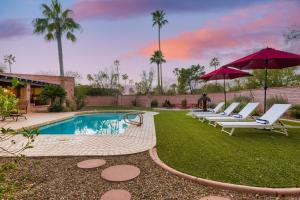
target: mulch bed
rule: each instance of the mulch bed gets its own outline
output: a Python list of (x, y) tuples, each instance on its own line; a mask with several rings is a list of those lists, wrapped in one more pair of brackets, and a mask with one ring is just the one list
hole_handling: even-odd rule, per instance
[[(156, 165), (150, 158), (147, 151), (142, 153), (124, 156), (80, 157), (50, 157), (28, 158), (18, 164), (18, 169), (9, 172), (7, 176), (12, 180), (17, 182), (21, 186), (15, 194), (15, 199), (28, 199), (32, 200), (51, 199), (100, 199), (101, 195), (107, 191), (113, 189), (124, 189), (129, 191), (132, 195), (132, 200), (169, 200), (173, 199), (188, 200), (198, 199), (203, 196), (216, 195), (226, 197), (233, 199), (275, 199), (275, 197), (260, 196), (216, 189), (203, 186), (175, 176), (165, 171)], [(101, 171), (107, 167), (118, 164), (127, 164), (134, 165), (140, 168), (141, 172), (140, 176), (131, 181), (118, 183), (107, 182), (100, 177)], [(92, 158), (101, 158), (107, 161), (106, 165), (95, 169), (81, 169), (76, 166), (78, 162)], [(0, 158), (0, 164), (11, 160), (11, 158)], [(279, 199), (291, 199), (290, 197)]]

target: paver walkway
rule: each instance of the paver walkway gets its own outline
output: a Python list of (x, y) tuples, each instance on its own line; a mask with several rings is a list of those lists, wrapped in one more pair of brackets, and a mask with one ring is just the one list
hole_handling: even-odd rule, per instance
[[(129, 126), (124, 133), (117, 135), (39, 135), (34, 143), (34, 148), (25, 150), (23, 154), (27, 156), (64, 156), (93, 155), (121, 155), (142, 152), (150, 149), (156, 145), (156, 139), (154, 121), (153, 116), (158, 113), (152, 112), (145, 112), (144, 117), (144, 124), (139, 127), (132, 125)], [(28, 120), (25, 120), (17, 122), (13, 122), (6, 124), (1, 123), (0, 127), (10, 127), (16, 129), (23, 127), (30, 126), (47, 122), (72, 116), (75, 113), (57, 113), (53, 114), (45, 113), (39, 113), (28, 116)], [(21, 143), (20, 144), (21, 137), (19, 136), (14, 139), (17, 141), (16, 149), (20, 147)], [(7, 146), (11, 144), (8, 142), (5, 144), (1, 143), (0, 145)]]

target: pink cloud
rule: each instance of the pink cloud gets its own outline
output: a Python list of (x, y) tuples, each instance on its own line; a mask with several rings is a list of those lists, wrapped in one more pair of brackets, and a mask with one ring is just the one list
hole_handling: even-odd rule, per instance
[[(252, 6), (236, 10), (230, 14), (216, 19), (207, 21), (202, 27), (195, 31), (183, 33), (177, 36), (162, 41), (162, 49), (167, 59), (183, 60), (190, 59), (204, 59), (208, 57), (216, 56), (235, 57), (239, 55), (244, 55), (245, 51), (247, 51), (269, 46), (276, 48), (283, 48), (283, 32), (291, 25), (300, 25), (300, 19), (299, 4), (295, 1), (280, 1), (275, 3), (271, 3)], [(153, 42), (137, 52), (141, 55), (147, 56), (151, 55), (153, 51), (157, 49), (157, 43)]]
[(17, 20), (13, 19), (9, 19), (1, 21), (0, 22), (0, 39), (3, 39), (18, 36), (24, 35), (28, 34), (28, 30), (25, 24), (24, 24)]

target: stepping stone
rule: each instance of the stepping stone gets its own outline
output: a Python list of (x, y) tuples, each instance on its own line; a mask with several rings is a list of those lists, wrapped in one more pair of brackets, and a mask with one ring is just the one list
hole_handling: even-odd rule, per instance
[(119, 182), (131, 180), (137, 177), (140, 173), (140, 169), (134, 166), (130, 165), (116, 165), (107, 168), (102, 171), (101, 176), (104, 179), (108, 181), (117, 182)]
[(102, 166), (106, 163), (106, 161), (102, 159), (89, 159), (91, 160), (87, 160), (77, 163), (77, 165), (79, 168), (86, 169), (94, 168)]
[(128, 191), (119, 189), (118, 190), (114, 189), (108, 191), (102, 195), (100, 200), (129, 200), (131, 199), (131, 195)]
[(203, 197), (198, 200), (231, 200), (228, 198), (217, 196), (205, 196), (207, 197)]

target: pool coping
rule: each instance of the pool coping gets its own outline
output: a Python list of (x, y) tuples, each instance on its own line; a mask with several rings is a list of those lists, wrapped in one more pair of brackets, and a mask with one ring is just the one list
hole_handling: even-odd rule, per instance
[[(118, 113), (141, 112), (148, 119), (144, 122), (152, 121), (142, 126), (137, 127), (130, 125), (122, 134), (116, 135), (101, 135), (101, 138), (97, 135), (85, 135), (63, 134), (40, 134), (36, 140), (37, 144), (34, 145), (45, 145), (45, 147), (39, 146), (33, 149), (29, 149), (21, 153), (29, 157), (74, 156), (107, 156), (135, 154), (136, 153), (147, 151), (155, 146), (156, 142), (155, 126), (153, 116), (159, 113), (156, 112), (135, 110), (93, 110), (91, 111), (85, 111), (69, 113), (68, 115), (61, 116), (55, 119), (53, 118), (46, 121), (41, 121), (22, 126), (16, 127), (15, 130), (19, 131), (25, 128), (37, 128), (61, 121), (70, 119), (79, 115), (99, 113)], [(23, 139), (20, 133), (15, 136), (19, 144)], [(54, 148), (55, 142), (61, 148), (63, 145), (61, 152)], [(79, 147), (78, 141), (82, 142), (82, 144), (87, 146), (83, 148)], [(0, 157), (11, 157), (13, 156), (3, 153)], [(119, 149), (114, 149), (113, 145), (121, 145)], [(110, 140), (115, 140), (112, 138), (118, 138), (116, 141), (111, 143)], [(50, 152), (46, 152), (46, 148), (50, 148)], [(72, 147), (75, 148), (73, 153)], [(88, 138), (93, 138), (92, 140)], [(5, 143), (4, 145), (9, 145)], [(69, 143), (65, 145), (64, 143)]]
[[(104, 113), (111, 113), (126, 112), (126, 111), (133, 112), (137, 111), (139, 110), (95, 110), (91, 111), (80, 111), (76, 112), (69, 116), (60, 118), (58, 119), (52, 120), (45, 122), (32, 125), (16, 129), (16, 131), (20, 131), (24, 129), (25, 128), (29, 129), (33, 128), (37, 128), (41, 126), (44, 126), (56, 123), (62, 121), (67, 120), (76, 116), (77, 115), (87, 114)], [(145, 113), (146, 111), (139, 111)], [(45, 135), (47, 134), (43, 134), (41, 135)]]
[(152, 160), (159, 166), (165, 170), (179, 177), (190, 180), (199, 184), (216, 188), (221, 189), (231, 190), (240, 192), (249, 193), (259, 194), (278, 195), (300, 195), (300, 188), (277, 188), (257, 187), (253, 186), (241, 185), (210, 180), (190, 175), (179, 171), (171, 167), (166, 164), (158, 157), (157, 150), (156, 148), (153, 148), (149, 150), (149, 154)]

